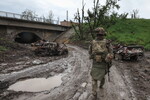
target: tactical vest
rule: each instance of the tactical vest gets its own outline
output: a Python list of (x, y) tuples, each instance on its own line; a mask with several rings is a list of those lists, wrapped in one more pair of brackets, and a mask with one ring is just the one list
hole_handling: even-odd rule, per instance
[(102, 62), (105, 58), (108, 53), (108, 50), (106, 46), (107, 44), (107, 40), (105, 39), (101, 40), (93, 40), (92, 43), (92, 53), (94, 56), (94, 60), (96, 60), (96, 62)]

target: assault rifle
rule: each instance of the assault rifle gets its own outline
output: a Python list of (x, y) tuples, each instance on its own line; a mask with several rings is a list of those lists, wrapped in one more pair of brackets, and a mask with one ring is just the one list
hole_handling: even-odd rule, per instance
[(108, 82), (110, 82), (110, 75), (109, 74), (110, 70), (109, 70), (111, 66), (111, 62), (107, 62), (107, 70), (108, 78)]
[[(108, 40), (107, 44), (106, 45), (106, 46), (108, 50), (108, 52), (113, 53), (113, 49), (111, 44), (112, 40)], [(108, 80), (110, 83), (110, 77), (109, 73), (110, 71), (109, 70), (112, 64), (111, 60), (110, 62), (107, 62), (107, 70), (106, 68), (108, 75)]]

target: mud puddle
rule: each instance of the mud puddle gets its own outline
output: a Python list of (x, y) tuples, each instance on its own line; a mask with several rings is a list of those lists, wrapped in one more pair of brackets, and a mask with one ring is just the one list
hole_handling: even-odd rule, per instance
[(62, 74), (54, 76), (53, 76), (46, 79), (47, 78), (38, 78), (28, 79), (20, 81), (17, 82), (9, 87), (8, 90), (19, 91), (34, 92), (38, 92), (42, 91), (51, 90), (51, 89), (61, 85), (62, 82), (61, 77), (62, 79)]

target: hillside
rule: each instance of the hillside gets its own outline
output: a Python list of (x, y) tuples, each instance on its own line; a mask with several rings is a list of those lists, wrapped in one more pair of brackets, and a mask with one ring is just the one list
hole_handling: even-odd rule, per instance
[(108, 34), (107, 38), (114, 40), (115, 40), (115, 43), (119, 43), (118, 42), (120, 43), (127, 44), (137, 44), (142, 45), (144, 46), (146, 50), (150, 50), (150, 28), (149, 30), (150, 24), (150, 19), (128, 19), (126, 20), (121, 20), (119, 21), (113, 26), (108, 29)]

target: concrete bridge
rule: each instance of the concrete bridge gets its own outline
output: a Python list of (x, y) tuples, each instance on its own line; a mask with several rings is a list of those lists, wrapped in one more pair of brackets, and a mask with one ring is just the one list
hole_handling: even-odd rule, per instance
[(44, 39), (52, 41), (61, 33), (69, 29), (71, 27), (63, 26), (59, 25), (59, 21), (55, 20), (56, 21), (52, 20), (51, 22), (46, 21), (46, 19), (42, 19), (42, 18), (35, 17), (31, 19), (30, 17), (22, 17), (23, 15), (13, 13), (5, 12), (0, 11), (0, 34), (8, 35), (12, 37), (13, 39), (18, 33), (25, 32), (30, 32), (34, 33), (42, 39)]

